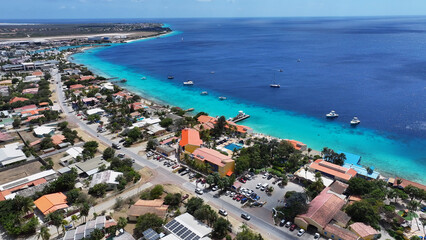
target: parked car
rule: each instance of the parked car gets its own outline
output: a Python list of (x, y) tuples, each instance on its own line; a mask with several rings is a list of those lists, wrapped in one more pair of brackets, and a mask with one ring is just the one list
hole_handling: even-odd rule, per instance
[(256, 188), (257, 189), (259, 189), (260, 188), (262, 184), (261, 183), (257, 183)]
[(217, 191), (218, 189), (218, 187), (217, 186), (213, 186), (212, 189), (212, 191)]
[(123, 153), (119, 153), (117, 156), (120, 158), (124, 158), (125, 156), (125, 154)]
[(305, 230), (304, 229), (300, 229), (297, 234), (297, 236), (300, 236), (298, 237), (302, 236), (305, 232)]
[(266, 173), (261, 177), (264, 179), (266, 179), (268, 175), (268, 173)]
[(227, 211), (223, 209), (219, 209), (219, 214), (224, 215), (222, 216), (227, 216), (228, 215)]
[(244, 178), (240, 178), (239, 181), (242, 183), (246, 183), (246, 180)]
[(294, 231), (295, 230), (297, 226), (294, 224), (292, 224), (289, 229), (290, 231)]
[(251, 218), (248, 214), (244, 213), (243, 214), (242, 212), (241, 217), (246, 220), (250, 220)]
[(281, 227), (285, 225), (285, 219), (283, 219), (279, 222), (281, 223), (279, 224)]
[(314, 235), (314, 239), (319, 239), (320, 238), (320, 234), (319, 233), (315, 233)]
[(269, 180), (274, 176), (271, 175), (270, 174), (267, 178), (267, 180)]
[(112, 147), (115, 149), (120, 150), (121, 148), (118, 144), (114, 143), (112, 143)]
[(204, 193), (202, 189), (198, 188), (196, 188), (195, 191), (197, 194), (202, 195)]
[(289, 228), (292, 224), (289, 220), (285, 225), (286, 228)]
[(245, 197), (241, 199), (241, 203), (243, 204), (248, 201), (248, 198)]

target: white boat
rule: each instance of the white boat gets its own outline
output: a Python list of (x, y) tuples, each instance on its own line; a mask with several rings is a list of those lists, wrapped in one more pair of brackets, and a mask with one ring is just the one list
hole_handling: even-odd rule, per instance
[(211, 74), (215, 74), (215, 72), (213, 71), (210, 72)]
[(146, 77), (142, 77), (141, 80), (146, 80), (147, 78)]
[(250, 117), (250, 115), (246, 114), (242, 111), (239, 111), (238, 115), (236, 117), (228, 119), (230, 120), (228, 121), (231, 121), (235, 123), (241, 121)]
[(329, 118), (337, 118), (339, 116), (333, 109), (330, 113), (326, 114), (326, 117)]
[(351, 125), (356, 125), (360, 124), (360, 120), (356, 117), (354, 117), (350, 122)]
[(201, 91), (201, 95), (208, 95), (208, 92), (207, 91), (203, 91), (202, 93)]
[(273, 88), (280, 88), (280, 84), (277, 84), (275, 80), (275, 72), (274, 75), (274, 79), (272, 84), (270, 84), (270, 87)]
[(220, 95), (219, 100), (226, 100), (227, 98), (223, 96), (221, 96)]
[(172, 75), (168, 75), (168, 77), (166, 78), (170, 79), (174, 79), (174, 76)]
[(189, 81), (191, 80), (184, 82), (183, 83), (183, 84), (189, 86), (190, 85), (194, 85), (193, 81)]

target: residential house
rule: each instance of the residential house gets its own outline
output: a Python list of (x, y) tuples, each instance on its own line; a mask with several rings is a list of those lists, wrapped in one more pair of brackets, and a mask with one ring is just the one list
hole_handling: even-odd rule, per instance
[(149, 134), (157, 136), (164, 135), (162, 134), (166, 133), (166, 129), (162, 127), (158, 124), (153, 124), (155, 125), (151, 125), (145, 128), (147, 129)]
[(9, 87), (7, 86), (0, 86), (0, 96), (4, 97), (9, 96)]
[(56, 134), (58, 135), (54, 135), (50, 138), (52, 139), (52, 143), (57, 146), (60, 144), (66, 139), (64, 135), (60, 134)]
[(182, 130), (181, 137), (181, 141), (180, 139), (179, 145), (181, 148), (182, 152), (192, 153), (203, 144), (203, 142), (200, 138), (199, 132), (197, 130), (189, 128), (187, 128)]
[(85, 224), (81, 225), (74, 229), (72, 229), (66, 232), (63, 238), (63, 240), (80, 240), (84, 238), (89, 239), (92, 232), (96, 229), (102, 230), (103, 228), (108, 229), (109, 227), (117, 225), (117, 224), (114, 220), (114, 219), (107, 220), (105, 216), (97, 216), (96, 219), (88, 221)]
[(213, 172), (217, 172), (222, 177), (226, 176), (230, 176), (234, 173), (235, 169), (235, 163), (230, 156), (225, 155), (213, 149), (211, 149), (202, 147), (194, 150), (191, 156), (196, 162), (201, 163), (208, 164)]
[(86, 112), (88, 116), (96, 114), (99, 115), (101, 115), (105, 113), (105, 110), (104, 110), (100, 108), (93, 108), (95, 109), (90, 109), (86, 111)]
[(25, 77), (25, 78), (23, 82), (26, 83), (36, 83), (42, 80), (41, 79), (40, 77), (32, 76), (29, 76)]
[(129, 221), (137, 221), (138, 217), (147, 213), (152, 213), (158, 216), (163, 219), (166, 215), (167, 213), (168, 205), (164, 205), (164, 201), (160, 199), (156, 199), (154, 200), (139, 200), (133, 205), (132, 205), (128, 211), (128, 215)]
[(93, 174), (92, 176), (92, 180), (90, 183), (89, 187), (91, 188), (97, 184), (99, 184), (103, 183), (107, 184), (109, 189), (114, 189), (119, 183), (117, 180), (118, 177), (123, 175), (123, 173), (110, 170), (107, 170), (105, 171)]
[(2, 80), (4, 81), (0, 81), (0, 86), (11, 86), (12, 84), (12, 80)]
[(70, 85), (69, 89), (72, 90), (76, 90), (83, 89), (86, 87), (84, 85), (80, 84), (73, 84), (75, 85)]
[(67, 199), (66, 195), (60, 192), (56, 193), (54, 193), (45, 195), (41, 197), (34, 201), (34, 203), (38, 210), (45, 216), (49, 214), (50, 213), (57, 211), (57, 210), (66, 209), (70, 206), (67, 205)]
[(14, 97), (9, 101), (9, 105), (10, 104), (17, 102), (22, 102), (30, 100), (28, 98), (18, 97)]
[(156, 147), (156, 151), (162, 154), (167, 157), (172, 156), (176, 154), (176, 149), (172, 147), (171, 147), (168, 145), (160, 145)]
[(24, 94), (37, 94), (38, 92), (38, 88), (27, 88), (29, 89), (25, 89), (21, 92)]
[(37, 108), (38, 107), (34, 104), (30, 104), (32, 105), (28, 105), (21, 107), (13, 109), (14, 112), (16, 113), (20, 113), (26, 111), (36, 110)]
[(0, 166), (5, 166), (14, 163), (26, 160), (27, 158), (25, 154), (21, 149), (22, 145), (18, 143), (12, 143), (10, 144), (4, 145), (4, 147), (0, 149)]
[(88, 76), (82, 76), (80, 77), (80, 81), (94, 80), (95, 78), (95, 77), (90, 75)]
[(0, 132), (0, 143), (6, 143), (14, 140), (16, 138), (14, 137), (8, 133), (6, 132)]
[(39, 126), (33, 130), (36, 137), (42, 138), (43, 137), (52, 136), (54, 134), (55, 130), (55, 128), (53, 127), (43, 126)]

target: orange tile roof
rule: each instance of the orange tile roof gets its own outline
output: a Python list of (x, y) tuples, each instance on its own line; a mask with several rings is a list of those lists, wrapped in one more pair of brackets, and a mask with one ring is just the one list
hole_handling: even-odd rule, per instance
[(14, 109), (15, 113), (17, 111), (24, 111), (30, 109), (37, 109), (37, 106), (34, 104), (30, 105), (27, 105), (22, 107), (16, 108)]
[(35, 115), (39, 113), (40, 112), (45, 111), (50, 109), (48, 108), (39, 108), (39, 109), (24, 111), (21, 112), (21, 114), (26, 114)]
[(394, 187), (397, 187), (398, 186), (397, 181), (399, 179), (403, 180), (402, 181), (402, 182), (399, 186), (403, 188), (407, 187), (407, 186), (411, 185), (420, 189), (422, 189), (426, 191), (426, 186), (419, 183), (413, 182), (405, 179), (399, 178), (395, 178), (394, 185)]
[(312, 200), (309, 206), (307, 213), (300, 215), (300, 217), (307, 218), (311, 219), (317, 223), (323, 228), (327, 225), (340, 210), (344, 206), (345, 202), (344, 200), (338, 197), (334, 194), (327, 191), (331, 188), (327, 187), (316, 197)]
[(286, 139), (285, 141), (286, 141), (292, 145), (296, 150), (300, 150), (303, 145), (306, 145), (301, 142), (294, 140), (290, 140)]
[(182, 136), (179, 145), (183, 147), (184, 146), (188, 145), (188, 144), (196, 146), (200, 146), (203, 142), (200, 138), (199, 133), (197, 130), (189, 128), (187, 128), (182, 130)]
[(53, 144), (58, 145), (64, 141), (65, 139), (65, 137), (63, 135), (59, 134), (55, 135), (54, 135), (51, 137), (52, 141)]
[(212, 122), (212, 123), (216, 122), (216, 118), (210, 116), (202, 115), (200, 116), (199, 116), (197, 120), (199, 121), (197, 122), (203, 123)]
[(38, 106), (42, 106), (49, 105), (49, 103), (47, 102), (42, 102), (38, 104), (40, 105)]
[(43, 76), (43, 72), (39, 71), (36, 71), (31, 74), (34, 76)]
[(349, 226), (351, 230), (360, 236), (360, 237), (364, 238), (373, 235), (375, 235), (380, 234), (373, 228), (372, 227), (360, 222), (355, 222), (357, 223), (354, 223)]
[(153, 200), (139, 200), (133, 205), (138, 206), (144, 206), (155, 207), (159, 207), (163, 205), (164, 201), (160, 199), (157, 199)]
[[(45, 178), (42, 178), (16, 186), (12, 188), (8, 189), (5, 190), (0, 192), (0, 195), (3, 196), (3, 200), (5, 200), (4, 197), (20, 189), (26, 188), (28, 186), (36, 186), (47, 182)], [(0, 201), (2, 201), (2, 199), (0, 196)]]
[(350, 231), (339, 226), (332, 224), (328, 224), (323, 231), (329, 233), (330, 235), (332, 234), (341, 239), (348, 240), (358, 240), (359, 238), (357, 235)]
[(34, 141), (29, 144), (31, 147), (36, 145), (40, 143), (41, 143), (42, 139), (37, 139), (39, 140)]
[(84, 86), (80, 84), (74, 84), (76, 85), (72, 85), (71, 84), (70, 89), (74, 90), (75, 89), (79, 89), (84, 88)]
[(194, 158), (196, 158), (204, 162), (205, 161), (212, 163), (220, 167), (221, 167), (225, 166), (226, 162), (233, 161), (231, 157), (223, 154), (213, 149), (205, 148), (198, 148), (193, 152)]
[(93, 76), (83, 76), (79, 79), (82, 81), (91, 80), (96, 78)]
[(343, 167), (326, 161), (322, 159), (318, 159), (310, 165), (310, 168), (333, 176), (337, 178), (342, 179), (346, 181), (350, 180), (352, 177), (356, 176), (356, 171), (352, 169)]
[[(216, 124), (217, 120), (218, 119), (210, 116), (202, 115), (198, 117), (197, 121), (201, 123), (201, 126), (203, 126), (203, 129), (210, 129), (214, 128), (214, 124)], [(235, 124), (235, 123), (230, 121), (226, 121), (228, 125), (231, 125), (236, 127), (237, 132), (244, 133), (245, 133), (251, 128), (246, 126)], [(226, 126), (227, 128), (230, 126)]]
[(28, 98), (16, 97), (12, 98), (9, 102), (9, 103), (13, 103), (18, 102), (30, 100)]
[(30, 111), (32, 114), (32, 116), (31, 116), (27, 118), (26, 122), (28, 122), (32, 120), (40, 118), (45, 117), (44, 114), (36, 115), (33, 114), (37, 114), (37, 112), (35, 111)]
[(67, 198), (63, 193), (59, 192), (60, 193), (56, 193), (45, 195), (34, 201), (34, 203), (39, 210), (45, 215), (60, 209), (68, 208), (67, 202), (66, 199)]

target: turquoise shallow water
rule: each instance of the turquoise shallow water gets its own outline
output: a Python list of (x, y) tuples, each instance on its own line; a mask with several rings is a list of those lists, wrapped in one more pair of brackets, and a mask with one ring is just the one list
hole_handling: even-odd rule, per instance
[[(183, 108), (193, 108), (197, 111), (203, 111), (215, 116), (224, 115), (228, 118), (236, 115), (239, 110), (250, 114), (251, 118), (241, 123), (251, 127), (257, 132), (288, 139), (295, 139), (306, 143), (309, 147), (319, 150), (326, 146), (334, 149), (357, 154), (362, 156), (362, 164), (366, 166), (373, 166), (384, 175), (398, 176), (426, 184), (426, 139), (406, 139), (381, 133), (361, 127), (353, 128), (344, 125), (286, 111), (263, 106), (236, 99), (230, 99), (226, 101), (220, 101), (216, 98), (221, 94), (210, 91), (208, 96), (201, 96), (200, 92), (204, 90), (193, 87), (184, 87), (146, 75), (141, 71), (128, 67), (112, 63), (98, 58), (95, 54), (106, 48), (99, 48), (88, 52), (74, 55), (74, 61), (86, 65), (97, 74), (128, 79), (127, 83), (123, 86), (145, 97), (160, 101), (167, 104), (179, 106)], [(141, 76), (146, 76), (148, 80), (141, 80)], [(180, 34), (175, 32), (169, 35)]]

